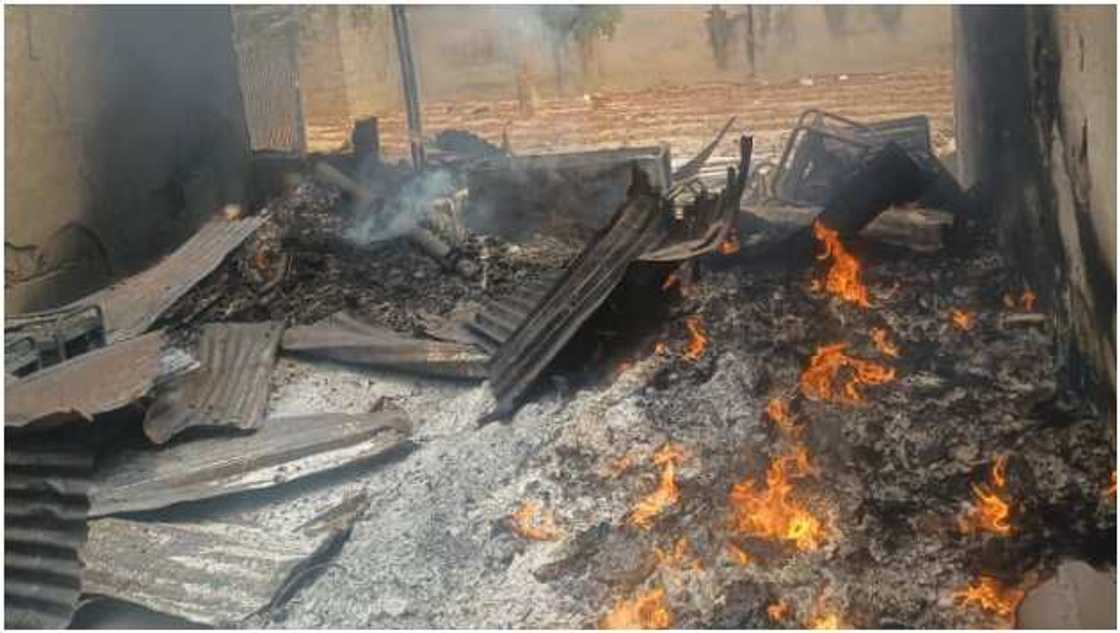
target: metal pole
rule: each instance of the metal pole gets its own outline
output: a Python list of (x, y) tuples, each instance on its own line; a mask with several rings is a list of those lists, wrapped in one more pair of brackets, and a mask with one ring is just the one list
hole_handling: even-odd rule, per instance
[(416, 76), (404, 6), (391, 5), (394, 34), (397, 45), (406, 110), (412, 163), (415, 169), (420, 170), (425, 162), (420, 108)]

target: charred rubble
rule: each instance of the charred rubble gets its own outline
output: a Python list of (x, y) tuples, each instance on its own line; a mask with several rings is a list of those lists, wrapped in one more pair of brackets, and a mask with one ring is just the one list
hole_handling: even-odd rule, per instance
[[(806, 113), (776, 166), (754, 157), (748, 136), (725, 169), (704, 171), (729, 122), (704, 152), (674, 171), (667, 147), (524, 158), (466, 135), (441, 134), (421, 170), (382, 163), (368, 122), (358, 127), (353, 155), (270, 162), (267, 169), (294, 170), (299, 181), (249, 218), (217, 218), (192, 241), (151, 270), (60, 311), (6, 324), (22, 341), (5, 347), (19, 372), (6, 376), (6, 547), (6, 622), (43, 626), (68, 623), (81, 596), (122, 600), (195, 622), (223, 626), (754, 628), (960, 628), (1012, 626), (1024, 595), (1071, 559), (1115, 569), (1115, 454), (1095, 402), (1063, 381), (1052, 319), (997, 253), (982, 210), (933, 154), (920, 119), (869, 126), (823, 113)], [(141, 554), (152, 547), (185, 564), (157, 569)], [(92, 390), (64, 391), (98, 373), (113, 377)], [(244, 574), (232, 594), (213, 565)], [(41, 537), (27, 529), (45, 515), (58, 525)], [(248, 540), (269, 544), (257, 557), (235, 546)], [(29, 503), (39, 490), (51, 490), (51, 504)], [(96, 437), (71, 457), (76, 437)]]

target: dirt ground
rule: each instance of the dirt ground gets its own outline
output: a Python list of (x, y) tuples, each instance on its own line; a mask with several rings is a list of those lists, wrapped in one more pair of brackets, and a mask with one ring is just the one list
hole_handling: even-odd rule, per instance
[[(748, 82), (661, 87), (637, 92), (608, 92), (539, 101), (530, 116), (520, 115), (517, 100), (436, 102), (424, 103), (423, 127), (427, 136), (443, 129), (466, 129), (500, 145), (504, 129), (515, 154), (625, 146), (638, 146), (669, 142), (674, 156), (684, 158), (697, 152), (732, 115), (738, 118), (732, 131), (755, 134), (757, 154), (773, 153), (803, 110), (815, 108), (866, 121), (924, 114), (930, 116), (934, 147), (941, 153), (951, 148), (953, 133), (953, 78), (949, 68), (930, 68), (903, 72), (815, 76), (780, 82), (758, 79)], [(382, 150), (389, 158), (405, 158), (408, 152), (404, 110), (379, 116)], [(346, 144), (349, 134), (349, 122), (341, 121), (335, 126), (309, 130), (309, 146), (316, 151), (331, 151)], [(734, 155), (735, 134), (729, 134), (716, 155)]]

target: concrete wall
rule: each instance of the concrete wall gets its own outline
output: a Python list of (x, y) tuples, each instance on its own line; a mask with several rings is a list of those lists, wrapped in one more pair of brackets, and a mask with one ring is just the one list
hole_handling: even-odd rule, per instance
[(1110, 411), (1114, 406), (1116, 371), (1115, 341), (1116, 331), (1116, 55), (1115, 6), (972, 7), (955, 8), (957, 133), (964, 184), (980, 183), (988, 206), (994, 212), (1002, 248), (1039, 295), (1041, 304), (1057, 318), (1068, 380), (1096, 388)]
[(245, 195), (248, 140), (232, 41), (232, 23), (228, 7), (175, 7), (9, 6), (5, 7), (5, 307), (10, 311), (39, 309), (75, 298), (114, 277), (134, 272), (183, 241), (205, 217), (227, 201), (240, 201)]

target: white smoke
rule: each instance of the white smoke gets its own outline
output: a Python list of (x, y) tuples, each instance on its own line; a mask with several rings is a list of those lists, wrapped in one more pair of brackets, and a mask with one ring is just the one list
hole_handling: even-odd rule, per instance
[(345, 238), (360, 245), (365, 245), (398, 238), (406, 235), (414, 228), (430, 217), (434, 200), (453, 195), (457, 189), (453, 174), (446, 170), (435, 170), (423, 172), (403, 185), (397, 194), (392, 198), (379, 210), (368, 207), (355, 209), (356, 222), (346, 231)]

